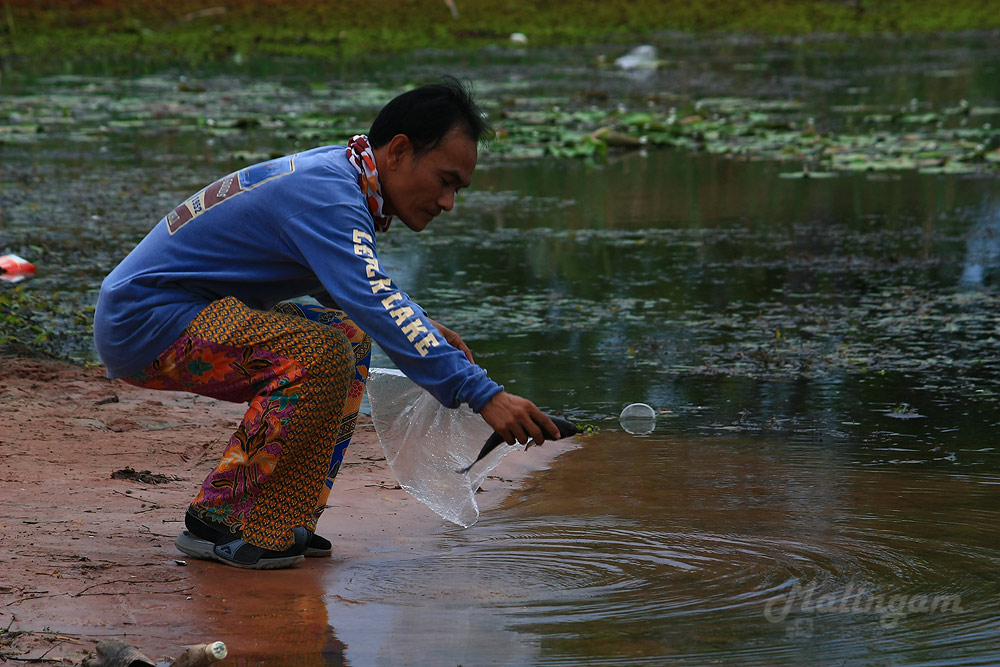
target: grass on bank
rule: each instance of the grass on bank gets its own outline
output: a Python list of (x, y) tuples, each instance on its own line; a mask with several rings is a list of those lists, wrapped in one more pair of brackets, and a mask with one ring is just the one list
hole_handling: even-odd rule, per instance
[(426, 48), (473, 48), (507, 42), (513, 32), (525, 33), (531, 45), (573, 44), (596, 40), (634, 40), (661, 31), (704, 32), (712, 31), (775, 34), (844, 33), (848, 34), (923, 33), (1000, 28), (1000, 4), (994, 0), (760, 0), (581, 0), (541, 3), (523, 0), (368, 0), (362, 3), (327, 0), (144, 0), (0, 0), (0, 56), (39, 60), (122, 55), (136, 57), (204, 62), (238, 55), (276, 55), (333, 59), (370, 52), (397, 52)]

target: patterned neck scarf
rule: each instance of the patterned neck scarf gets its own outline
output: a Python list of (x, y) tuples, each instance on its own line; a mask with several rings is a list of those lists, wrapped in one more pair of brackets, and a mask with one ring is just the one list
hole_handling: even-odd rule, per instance
[(384, 232), (388, 230), (393, 216), (383, 215), (383, 198), (380, 191), (380, 186), (373, 151), (365, 135), (355, 135), (348, 144), (346, 151), (347, 158), (357, 171), (359, 186), (367, 201), (370, 212), (374, 220), (374, 224), (376, 232)]

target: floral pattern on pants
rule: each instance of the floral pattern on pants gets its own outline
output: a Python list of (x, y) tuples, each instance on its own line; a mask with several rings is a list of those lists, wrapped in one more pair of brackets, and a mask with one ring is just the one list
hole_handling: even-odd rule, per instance
[(303, 525), (314, 531), (354, 430), (370, 360), (371, 340), (340, 310), (286, 301), (268, 312), (252, 310), (231, 296), (207, 306), (175, 342), (148, 367), (125, 381), (148, 388), (187, 391), (228, 401), (248, 403), (248, 409), (214, 470), (206, 477), (190, 509), (203, 520), (216, 522), (251, 543), (267, 549), (284, 549), (292, 543), (292, 528)]

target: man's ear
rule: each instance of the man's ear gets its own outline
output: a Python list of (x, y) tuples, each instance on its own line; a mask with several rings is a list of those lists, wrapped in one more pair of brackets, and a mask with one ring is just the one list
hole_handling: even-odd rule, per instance
[(388, 168), (393, 169), (398, 168), (407, 155), (412, 154), (412, 143), (406, 134), (397, 134), (392, 138), (388, 144), (386, 153), (388, 161)]

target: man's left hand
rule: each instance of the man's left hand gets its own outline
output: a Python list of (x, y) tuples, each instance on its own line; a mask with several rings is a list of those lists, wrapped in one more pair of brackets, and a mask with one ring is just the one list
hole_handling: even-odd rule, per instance
[(432, 319), (428, 318), (432, 324), (436, 327), (448, 343), (464, 353), (470, 363), (475, 363), (470, 349), (464, 342), (459, 334)]

